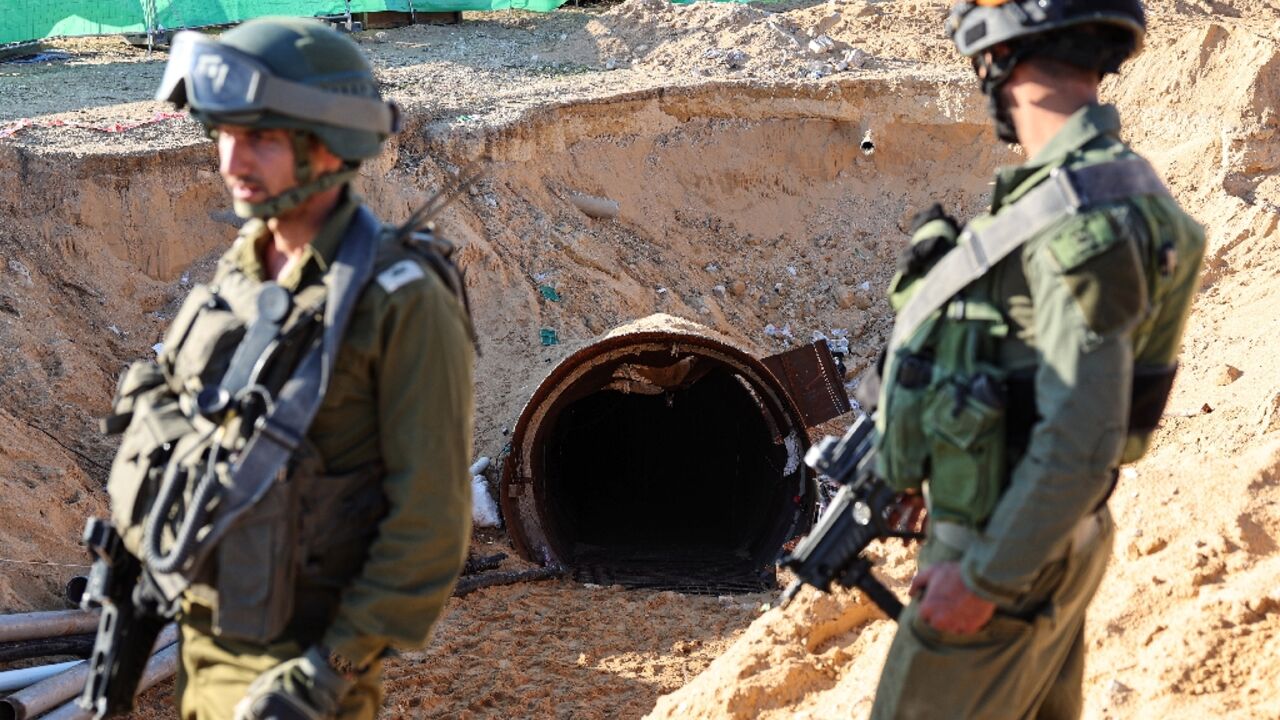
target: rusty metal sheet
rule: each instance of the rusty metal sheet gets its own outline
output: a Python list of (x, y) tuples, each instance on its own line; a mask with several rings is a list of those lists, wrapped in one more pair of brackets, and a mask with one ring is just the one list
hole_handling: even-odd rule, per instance
[(798, 408), (807, 426), (811, 427), (835, 418), (852, 410), (850, 401), (826, 340), (822, 339), (808, 345), (764, 358), (762, 362), (782, 385)]

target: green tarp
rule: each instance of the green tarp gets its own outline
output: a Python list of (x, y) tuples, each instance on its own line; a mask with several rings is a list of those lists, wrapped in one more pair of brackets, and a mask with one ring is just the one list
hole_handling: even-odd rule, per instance
[(49, 37), (135, 33), (145, 33), (150, 29), (161, 30), (229, 24), (256, 17), (271, 15), (307, 16), (337, 16), (349, 12), (410, 11), (425, 12), (502, 10), (514, 8), (536, 11), (551, 11), (566, 0), (351, 0), (349, 7), (345, 0), (0, 0), (0, 44), (36, 40)]

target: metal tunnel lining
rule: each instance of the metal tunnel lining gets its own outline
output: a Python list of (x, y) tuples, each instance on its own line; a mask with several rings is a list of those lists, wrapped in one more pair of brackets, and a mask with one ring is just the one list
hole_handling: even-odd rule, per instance
[(644, 332), (607, 337), (574, 353), (550, 372), (522, 412), (503, 471), (500, 491), (508, 528), (517, 551), (530, 560), (565, 566), (579, 581), (715, 593), (761, 589), (772, 585), (774, 562), (783, 542), (806, 529), (814, 508), (812, 485), (802, 464), (792, 461), (808, 447), (804, 423), (783, 387), (760, 361), (725, 342), (685, 332)]

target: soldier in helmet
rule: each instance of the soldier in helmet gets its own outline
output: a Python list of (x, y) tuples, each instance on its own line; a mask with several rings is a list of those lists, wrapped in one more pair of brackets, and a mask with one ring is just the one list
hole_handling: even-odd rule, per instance
[(1102, 579), (1115, 528), (1106, 505), (1122, 464), (1141, 457), (1166, 401), (1204, 250), (1204, 230), (1178, 207), (1149, 166), (1122, 142), (1118, 110), (1098, 102), (1098, 83), (1142, 47), (1145, 15), (1138, 0), (982, 0), (954, 5), (946, 28), (959, 50), (971, 59), (1000, 139), (1020, 144), (1027, 162), (998, 172), (989, 211), (962, 227), (936, 205), (916, 217), (911, 240), (889, 292), (897, 318), (882, 370), (878, 404), (878, 470), (889, 484), (908, 494), (923, 492), (930, 521), (911, 595), (885, 664), (871, 715), (876, 718), (1072, 718), (1080, 715), (1086, 609)]
[(465, 559), (470, 529), (468, 460), (472, 444), (472, 339), (461, 279), (434, 238), (395, 232), (375, 220), (350, 186), (361, 161), (375, 156), (398, 124), (396, 107), (380, 98), (370, 66), (353, 42), (321, 22), (298, 19), (252, 20), (214, 39), (191, 31), (177, 34), (158, 98), (189, 108), (215, 141), (222, 177), (245, 224), (208, 285), (196, 286), (169, 328), (158, 361), (129, 368), (118, 392), (115, 417), (129, 419), (109, 483), (114, 523), (130, 553), (143, 560), (144, 573), (173, 605), (181, 626), (180, 710), (183, 718), (372, 718), (381, 706), (380, 662), (389, 649), (421, 647), (439, 617)]

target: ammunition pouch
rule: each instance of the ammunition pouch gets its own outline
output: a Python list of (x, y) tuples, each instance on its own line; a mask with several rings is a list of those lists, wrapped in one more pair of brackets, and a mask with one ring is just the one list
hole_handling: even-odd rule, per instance
[(282, 635), (295, 607), (294, 588), (297, 548), (297, 482), (278, 479), (262, 499), (253, 505), (226, 534), (214, 551), (212, 584), (216, 592), (216, 604), (213, 609), (213, 627), (217, 636), (266, 644)]
[(201, 284), (196, 284), (181, 307), (163, 340), (163, 348), (158, 359), (172, 392), (197, 394), (202, 388), (216, 383), (224, 374), (245, 331), (245, 325), (226, 297)]
[(333, 621), (343, 589), (359, 575), (368, 557), (368, 552), (390, 507), (383, 489), (384, 468), (378, 463), (344, 473), (322, 473), (317, 456), (310, 455), (298, 464), (292, 480), (298, 484), (300, 493), (297, 584), (298, 604), (293, 613), (289, 633), (305, 645), (320, 642), (323, 631)]
[(878, 437), (877, 470), (889, 486), (898, 491), (918, 489), (929, 474), (929, 447), (920, 421), (933, 383), (933, 360), (929, 355), (902, 352), (894, 362), (890, 371), (893, 375), (883, 393), (885, 400)]
[(287, 470), (287, 477), (276, 481), (261, 500), (252, 507), (223, 538), (216, 550), (216, 577), (211, 580), (217, 596), (212, 625), (218, 636), (265, 643), (287, 636), (304, 646), (319, 642), (337, 610), (341, 591), (358, 575), (389, 506), (382, 488), (383, 468), (377, 464), (346, 473), (326, 474), (318, 452), (306, 441)]
[(984, 523), (995, 506), (1007, 480), (1006, 416), (1004, 387), (993, 369), (969, 376), (945, 378), (932, 387), (919, 418), (929, 457), (929, 502), (931, 517), (977, 527)]
[(130, 365), (119, 384), (111, 415), (103, 421), (104, 430), (120, 429), (123, 433), (120, 447), (113, 461), (107, 484), (113, 523), (119, 530), (125, 546), (135, 557), (142, 557), (141, 534), (146, 515), (155, 497), (165, 470), (180, 440), (193, 434), (194, 428), (182, 410), (178, 400), (164, 385), (164, 378), (158, 366), (151, 362), (141, 361)]

